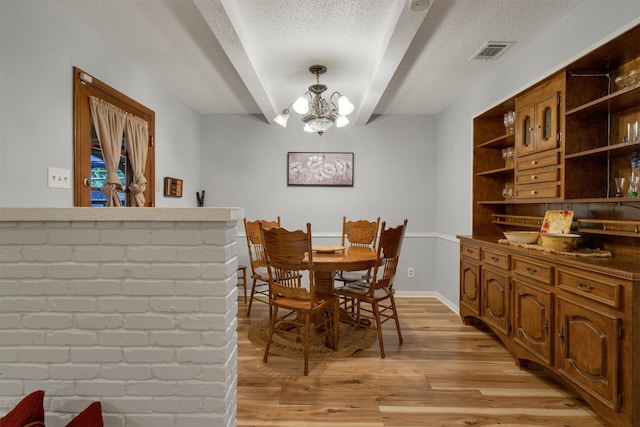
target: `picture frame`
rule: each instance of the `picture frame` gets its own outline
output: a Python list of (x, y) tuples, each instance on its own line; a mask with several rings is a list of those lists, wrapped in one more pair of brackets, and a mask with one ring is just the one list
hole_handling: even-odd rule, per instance
[(182, 197), (183, 181), (184, 180), (170, 177), (164, 177), (164, 197)]
[(329, 186), (352, 187), (354, 179), (354, 152), (287, 152), (287, 186)]

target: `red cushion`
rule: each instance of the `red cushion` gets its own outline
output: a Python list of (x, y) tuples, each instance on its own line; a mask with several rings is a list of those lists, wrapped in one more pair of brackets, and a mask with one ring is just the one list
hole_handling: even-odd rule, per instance
[(4, 417), (0, 418), (0, 425), (3, 427), (22, 427), (28, 424), (32, 424), (38, 422), (44, 423), (44, 406), (43, 408), (44, 391), (39, 390), (33, 392), (25, 397), (8, 413)]
[(71, 422), (66, 425), (66, 427), (103, 427), (102, 411), (100, 402), (93, 402), (83, 411), (74, 418)]

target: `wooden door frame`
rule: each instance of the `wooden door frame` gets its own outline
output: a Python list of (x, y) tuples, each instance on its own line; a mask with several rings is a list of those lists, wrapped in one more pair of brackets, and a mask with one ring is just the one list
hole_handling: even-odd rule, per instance
[[(145, 207), (155, 207), (155, 112), (78, 68), (73, 66), (73, 85), (74, 149), (74, 206), (91, 206), (82, 197), (83, 182), (86, 177), (90, 179), (91, 173), (90, 164), (83, 161), (85, 147), (81, 144), (86, 143), (86, 136), (91, 134), (91, 122), (88, 96), (96, 96), (110, 103), (123, 110), (147, 121), (149, 126), (149, 146), (145, 170), (145, 174), (148, 182), (144, 193), (146, 201)], [(130, 199), (128, 193), (126, 199)]]

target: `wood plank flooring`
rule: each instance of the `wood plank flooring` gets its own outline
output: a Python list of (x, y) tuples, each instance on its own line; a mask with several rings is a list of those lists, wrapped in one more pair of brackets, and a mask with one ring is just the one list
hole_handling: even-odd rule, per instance
[(515, 426), (606, 427), (605, 423), (575, 394), (540, 368), (519, 369), (505, 348), (486, 328), (463, 325), (459, 317), (435, 298), (397, 298), (404, 343), (400, 346), (392, 322), (384, 325), (385, 359), (380, 359), (378, 343), (347, 358), (327, 361), (310, 361), (310, 375), (304, 378), (302, 361), (270, 355), (267, 364), (262, 362), (263, 351), (255, 347), (246, 336), (251, 324), (267, 316), (267, 305), (253, 303), (251, 319), (246, 317), (246, 305), (239, 299), (238, 340), (238, 427), (257, 426), (389, 427), (402, 426)]

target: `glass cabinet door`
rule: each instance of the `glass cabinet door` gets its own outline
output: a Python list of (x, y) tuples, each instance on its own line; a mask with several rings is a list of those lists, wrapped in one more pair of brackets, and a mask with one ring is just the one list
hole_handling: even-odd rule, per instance
[(516, 112), (516, 155), (520, 156), (532, 153), (535, 151), (535, 137), (534, 116), (535, 112), (534, 105), (531, 104), (524, 107)]
[(536, 145), (535, 150), (539, 151), (556, 148), (558, 143), (557, 132), (558, 134), (558, 94), (556, 93), (551, 96), (543, 100), (536, 104)]

